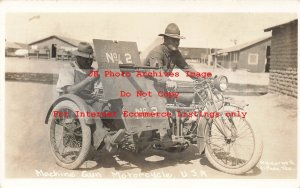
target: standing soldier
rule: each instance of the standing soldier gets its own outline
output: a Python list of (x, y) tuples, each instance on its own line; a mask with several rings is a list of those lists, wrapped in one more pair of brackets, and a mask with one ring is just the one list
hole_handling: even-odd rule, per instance
[[(164, 72), (170, 72), (174, 69), (175, 65), (181, 69), (185, 71), (196, 72), (193, 68), (188, 65), (180, 52), (178, 48), (180, 43), (180, 39), (185, 39), (185, 37), (181, 36), (180, 33), (179, 27), (174, 23), (170, 23), (166, 28), (164, 34), (159, 34), (159, 36), (163, 36), (164, 40), (163, 44), (156, 46), (148, 55), (144, 63), (146, 66), (157, 67), (163, 69)], [(159, 84), (163, 86), (166, 86), (166, 88), (177, 88), (176, 83), (177, 82), (171, 81), (167, 78), (156, 78), (155, 81)]]

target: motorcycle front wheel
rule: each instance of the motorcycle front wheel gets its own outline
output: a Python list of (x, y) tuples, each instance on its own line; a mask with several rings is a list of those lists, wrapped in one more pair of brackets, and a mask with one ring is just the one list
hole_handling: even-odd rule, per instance
[(224, 112), (219, 117), (212, 120), (208, 125), (206, 129), (206, 144), (205, 153), (208, 160), (215, 168), (226, 173), (239, 175), (240, 174), (244, 174), (254, 168), (260, 159), (262, 154), (263, 146), (261, 137), (255, 129), (250, 124), (245, 118), (239, 117), (230, 117), (226, 116), (232, 112)]
[(90, 127), (86, 125), (83, 119), (76, 117), (76, 111), (81, 111), (78, 107), (74, 102), (65, 100), (59, 103), (55, 106), (52, 112), (56, 111), (62, 113), (62, 116), (58, 117), (54, 117), (52, 113), (50, 128), (50, 147), (57, 164), (62, 167), (68, 169), (75, 169), (79, 167), (86, 159), (89, 153), (91, 145), (91, 131)]

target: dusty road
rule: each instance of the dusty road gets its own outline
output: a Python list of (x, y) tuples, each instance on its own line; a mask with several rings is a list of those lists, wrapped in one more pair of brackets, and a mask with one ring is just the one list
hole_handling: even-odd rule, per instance
[(73, 177), (84, 178), (88, 177), (101, 178), (143, 178), (147, 177), (152, 178), (249, 178), (296, 178), (297, 156), (297, 116), (296, 99), (288, 97), (268, 94), (264, 96), (259, 96), (237, 97), (244, 99), (251, 104), (248, 110), (250, 120), (255, 126), (259, 127), (263, 136), (264, 144), (263, 155), (258, 165), (250, 173), (245, 176), (236, 176), (223, 173), (213, 168), (209, 163), (205, 157), (194, 156), (197, 151), (195, 147), (190, 147), (187, 151), (177, 154), (171, 154), (163, 152), (151, 151), (143, 156), (139, 156), (133, 153), (122, 151), (117, 156), (111, 156), (104, 152), (98, 153), (95, 159), (84, 164), (80, 170), (73, 171), (64, 169), (56, 165), (52, 156), (47, 138), (47, 127), (44, 123), (45, 113), (51, 102), (56, 96), (53, 85), (16, 82), (6, 82), (5, 91), (6, 96), (5, 101), (6, 132), (5, 145), (6, 177), (11, 178), (34, 178), (57, 177)]

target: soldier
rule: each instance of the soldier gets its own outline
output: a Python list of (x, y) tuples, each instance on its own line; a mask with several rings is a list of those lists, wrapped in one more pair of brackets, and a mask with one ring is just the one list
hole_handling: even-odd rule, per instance
[[(186, 38), (182, 36), (181, 37), (179, 27), (174, 23), (170, 23), (166, 28), (164, 34), (159, 34), (159, 36), (163, 36), (164, 40), (163, 44), (161, 44), (152, 49), (146, 58), (144, 63), (146, 66), (157, 67), (161, 69), (165, 72), (171, 73), (175, 66), (176, 66), (185, 71), (196, 72), (193, 68), (188, 65), (180, 52), (178, 48), (180, 43), (180, 39)], [(169, 91), (176, 90), (177, 86), (176, 82), (171, 80), (167, 77), (159, 77), (155, 78), (149, 78), (154, 80), (154, 86), (156, 85), (160, 86), (157, 89), (161, 91), (161, 89)], [(161, 132), (163, 140), (167, 141), (171, 139), (169, 134), (166, 130), (166, 132)], [(167, 98), (167, 103), (172, 103), (174, 100), (174, 98)], [(191, 78), (194, 79), (196, 78)]]
[[(59, 77), (56, 87), (57, 91), (61, 94), (73, 94), (77, 95), (83, 99), (84, 99), (86, 103), (91, 105), (95, 111), (103, 111), (103, 102), (98, 102), (97, 97), (99, 97), (95, 89), (101, 87), (101, 82), (96, 81), (100, 79), (98, 75), (91, 76), (90, 73), (94, 70), (92, 66), (93, 60), (93, 50), (92, 46), (88, 43), (84, 42), (80, 42), (77, 50), (73, 52), (73, 53), (76, 58), (76, 60), (70, 64), (71, 66), (66, 67), (60, 70)], [(120, 129), (117, 133), (112, 136), (108, 134), (108, 133), (105, 129), (101, 129), (101, 135), (98, 137), (103, 137), (106, 145), (106, 150), (110, 151), (114, 150), (114, 146), (116, 146), (116, 143), (120, 142), (124, 136), (125, 132), (124, 129)]]
[[(172, 72), (172, 71), (176, 64), (176, 66), (185, 71), (196, 72), (193, 68), (188, 65), (180, 52), (178, 48), (180, 43), (180, 39), (185, 39), (185, 37), (181, 36), (180, 33), (179, 27), (174, 23), (170, 23), (166, 28), (164, 34), (159, 34), (159, 36), (163, 36), (164, 40), (163, 44), (156, 46), (148, 55), (144, 63), (146, 66), (157, 67), (162, 68), (164, 72)], [(156, 78), (155, 81), (159, 84), (165, 86), (167, 87), (165, 88), (176, 88), (176, 82), (172, 81), (165, 77), (161, 78)], [(193, 77), (192, 77), (192, 79), (197, 79)]]

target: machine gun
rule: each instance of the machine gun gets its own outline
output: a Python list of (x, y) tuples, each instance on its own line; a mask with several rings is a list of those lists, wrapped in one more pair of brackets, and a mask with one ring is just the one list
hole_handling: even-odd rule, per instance
[(157, 67), (143, 66), (138, 66), (134, 64), (119, 64), (119, 67), (121, 71), (131, 71), (129, 72), (141, 71), (154, 70), (152, 69), (156, 70), (158, 70), (161, 68)]

